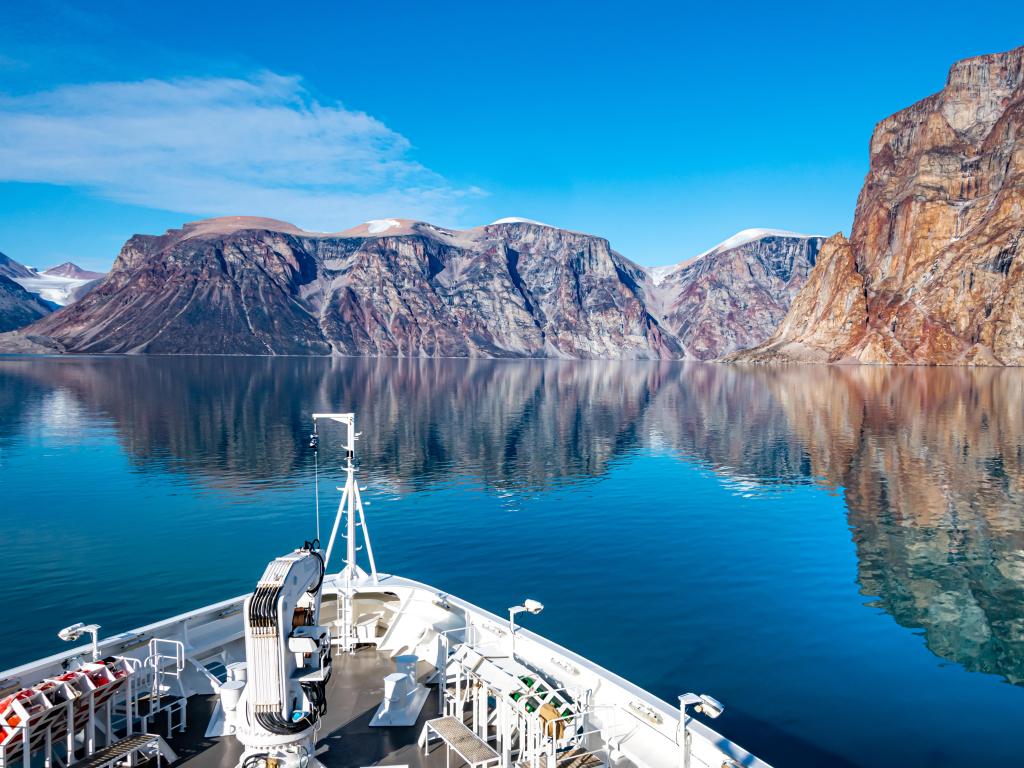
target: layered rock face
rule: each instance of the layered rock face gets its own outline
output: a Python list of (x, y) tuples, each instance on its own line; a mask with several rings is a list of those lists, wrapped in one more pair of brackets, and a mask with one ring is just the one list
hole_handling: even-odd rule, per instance
[(449, 230), (421, 222), (391, 219), (371, 222), (333, 236), (310, 233), (274, 220), (233, 217), (193, 223), (159, 237), (136, 235), (123, 248), (109, 275), (79, 301), (32, 327), (32, 333), (50, 337), (71, 352), (291, 354), (427, 357), (704, 358), (765, 339), (814, 262), (817, 246), (805, 240), (770, 239), (713, 251), (656, 287), (650, 273), (612, 250), (605, 239), (527, 221), (508, 221), (464, 231)]
[(518, 356), (627, 357), (680, 356), (681, 349), (648, 312), (638, 294), (644, 271), (612, 251), (603, 239), (526, 222), (499, 224), (459, 233), (418, 222), (387, 220), (336, 235), (313, 235), (281, 222), (235, 218), (193, 224), (159, 237), (135, 236), (125, 245), (107, 279), (76, 303), (32, 330), (54, 338), (73, 352), (304, 354), (489, 357)]
[[(870, 143), (870, 171), (859, 197), (850, 243), (834, 242), (784, 323), (767, 343), (737, 359), (754, 360), (777, 359), (909, 364), (1024, 364), (1024, 47), (1009, 52), (967, 59), (952, 66), (944, 90), (878, 123)], [(854, 296), (862, 284), (863, 302)]]
[(80, 300), (33, 327), (35, 333), (54, 338), (70, 351), (107, 352), (278, 354), (323, 354), (330, 351), (313, 314), (315, 306), (302, 298), (302, 289), (316, 279), (316, 264), (291, 236), (282, 232), (244, 230), (213, 236), (186, 228), (158, 237), (136, 235), (125, 244), (107, 278)]
[(733, 246), (729, 241), (667, 274), (658, 286), (662, 297), (662, 322), (678, 339), (690, 357), (703, 360), (715, 359), (735, 350), (747, 348), (769, 337), (782, 319), (815, 264), (823, 239), (789, 233), (753, 231), (737, 235)]

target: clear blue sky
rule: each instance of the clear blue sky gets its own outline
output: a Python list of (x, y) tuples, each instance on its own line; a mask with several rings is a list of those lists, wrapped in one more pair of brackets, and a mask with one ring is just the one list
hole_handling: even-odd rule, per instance
[(762, 226), (825, 234), (848, 229), (866, 168), (868, 140), (875, 122), (939, 89), (953, 60), (1024, 44), (1024, 3), (707, 3), (587, 2), (571, 3), (317, 2), (177, 3), (104, 2), (69, 4), (5, 2), (0, 30), (0, 251), (36, 267), (71, 259), (87, 267), (107, 268), (128, 235), (154, 233), (199, 217), (235, 214), (271, 215), (316, 230), (342, 230), (371, 217), (410, 216), (449, 226), (471, 226), (514, 214), (601, 235), (631, 259), (653, 265), (677, 262), (746, 227)]

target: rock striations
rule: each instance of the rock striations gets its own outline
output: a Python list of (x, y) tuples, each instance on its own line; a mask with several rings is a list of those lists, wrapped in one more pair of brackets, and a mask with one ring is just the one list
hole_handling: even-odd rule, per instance
[(912, 364), (1024, 364), (1024, 47), (1009, 52), (967, 59), (952, 66), (944, 90), (878, 123), (870, 144), (870, 169), (859, 197), (850, 242), (838, 234), (828, 242), (808, 283), (773, 336), (759, 347), (729, 359), (755, 361), (778, 360)]
[(717, 358), (732, 351), (748, 347), (768, 337), (781, 320), (815, 264), (823, 238), (774, 230), (745, 230), (707, 252), (674, 268), (659, 279), (660, 308), (664, 326), (672, 332), (692, 357), (705, 360)]
[(161, 236), (134, 236), (124, 246), (108, 276), (80, 300), (32, 326), (32, 334), (49, 337), (71, 352), (276, 354), (428, 357), (705, 358), (765, 340), (814, 263), (818, 241), (800, 236), (759, 235), (734, 247), (727, 243), (656, 282), (651, 273), (615, 252), (602, 238), (515, 218), (460, 232), (410, 220), (382, 219), (336, 234), (307, 233), (281, 221), (229, 216), (190, 224)]

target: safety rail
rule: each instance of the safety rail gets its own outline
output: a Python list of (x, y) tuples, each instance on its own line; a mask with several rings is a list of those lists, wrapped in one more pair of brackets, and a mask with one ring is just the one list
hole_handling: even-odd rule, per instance
[[(608, 754), (606, 726), (602, 726), (586, 730), (574, 729), (570, 737), (552, 742), (547, 750), (547, 765), (553, 768), (566, 758), (559, 756), (558, 752), (573, 748), (572, 759), (577, 760), (582, 757), (592, 755), (601, 759), (602, 763), (607, 765), (609, 759)], [(599, 709), (617, 709), (612, 705), (591, 706), (592, 707), (545, 721), (544, 729), (548, 736), (553, 736), (554, 729), (551, 724), (561, 721), (570, 721), (577, 722), (593, 714)], [(597, 735), (603, 743), (595, 749), (585, 750), (585, 741), (587, 736)]]
[[(170, 738), (175, 731), (184, 732), (187, 726), (187, 695), (182, 684), (182, 674), (185, 670), (186, 660), (185, 645), (183, 641), (160, 638), (152, 638), (149, 643), (149, 654), (144, 663), (150, 682), (148, 694), (143, 691), (143, 686), (138, 686), (135, 706), (144, 731), (148, 729), (149, 723), (162, 713), (166, 714), (167, 724), (167, 737)], [(139, 705), (144, 699), (147, 704), (144, 713)]]

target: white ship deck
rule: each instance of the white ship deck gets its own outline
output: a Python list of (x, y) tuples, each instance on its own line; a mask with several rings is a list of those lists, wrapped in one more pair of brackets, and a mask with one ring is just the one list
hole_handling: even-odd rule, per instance
[[(383, 695), (383, 677), (394, 670), (394, 663), (386, 653), (366, 647), (352, 653), (340, 654), (335, 658), (333, 675), (328, 686), (328, 708), (320, 734), (320, 746), (328, 748), (316, 757), (328, 768), (355, 768), (378, 765), (406, 765), (410, 768), (439, 768), (445, 765), (445, 750), (434, 747), (426, 758), (416, 744), (426, 720), (438, 716), (437, 686), (430, 686), (430, 695), (416, 724), (408, 727), (373, 728), (368, 725)], [(229, 737), (207, 739), (204, 735), (216, 702), (215, 695), (196, 695), (189, 699), (188, 726), (185, 733), (176, 735), (168, 742), (178, 755), (180, 768), (235, 768), (242, 753), (240, 743)], [(421, 661), (418, 672), (422, 681), (433, 673), (433, 667)]]
[[(336, 632), (342, 604), (339, 595), (352, 591), (354, 620), (363, 622), (366, 641), (351, 652), (336, 648), (328, 691), (328, 707), (318, 739), (318, 758), (328, 768), (377, 765), (441, 766), (446, 750), (435, 747), (427, 758), (415, 747), (425, 721), (439, 716), (438, 689), (433, 685), (415, 726), (372, 728), (368, 724), (383, 696), (383, 677), (395, 670), (394, 655), (413, 652), (421, 659), (417, 672), (423, 681), (444, 658), (450, 664), (465, 655), (465, 669), (476, 669), (482, 676), (473, 682), (492, 685), (491, 706), (501, 686), (528, 674), (581, 703), (582, 747), (615, 768), (676, 768), (680, 763), (679, 710), (585, 658), (517, 626), (514, 661), (510, 654), (509, 621), (419, 582), (382, 574), (375, 584), (369, 578), (348, 586), (337, 576), (327, 579), (320, 619)], [(241, 748), (233, 737), (206, 738), (204, 734), (216, 701), (216, 682), (209, 669), (217, 668), (223, 679), (223, 666), (245, 660), (241, 596), (100, 641), (101, 656), (143, 660), (149, 652), (146, 645), (155, 638), (182, 645), (186, 662), (178, 684), (189, 703), (187, 732), (174, 734), (169, 741), (180, 757), (178, 764), (192, 768), (235, 768)], [(689, 723), (692, 768), (732, 766), (770, 768), (695, 716)], [(0, 683), (24, 688), (62, 673), (69, 659), (88, 656), (89, 647), (79, 648), (0, 673)], [(161, 714), (149, 723), (149, 731), (167, 734)], [(464, 718), (470, 723), (472, 703), (467, 700)], [(453, 753), (453, 767), (461, 764)]]

